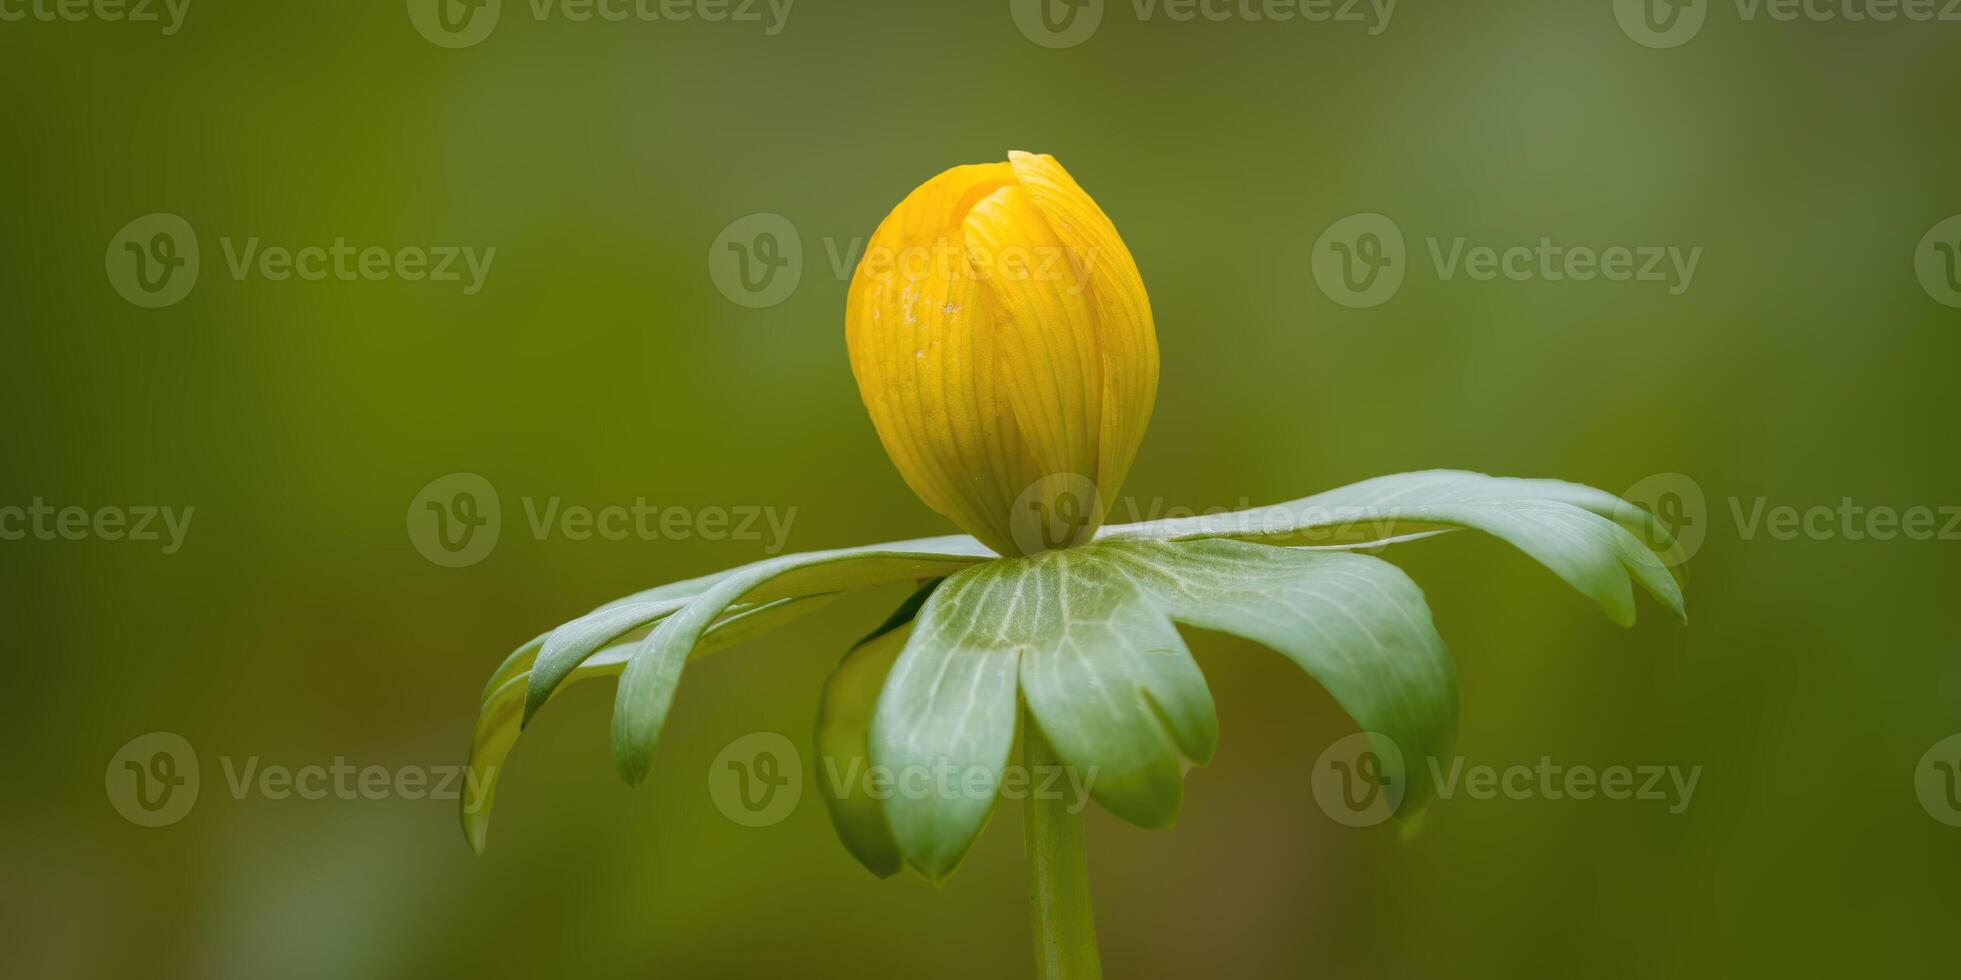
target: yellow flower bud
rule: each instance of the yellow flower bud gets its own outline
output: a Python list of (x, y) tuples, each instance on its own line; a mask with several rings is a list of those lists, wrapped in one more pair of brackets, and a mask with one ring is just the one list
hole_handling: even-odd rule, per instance
[(1001, 554), (1015, 556), (1084, 543), (1100, 525), (1135, 456), (1153, 408), (1158, 376), (1158, 354), (1150, 305), (1136, 263), (1107, 216), (1053, 157), (1016, 151), (1003, 163), (953, 167), (917, 188), (887, 216), (868, 244), (849, 289), (846, 332), (853, 372), (882, 443), (910, 487), (925, 503)]

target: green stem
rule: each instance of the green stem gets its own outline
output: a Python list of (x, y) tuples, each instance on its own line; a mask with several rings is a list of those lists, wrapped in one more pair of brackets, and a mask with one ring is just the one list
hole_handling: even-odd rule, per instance
[(1069, 785), (1060, 779), (1052, 784), (1041, 774), (1060, 763), (1033, 719), (1024, 709), (1022, 719), (1023, 757), (1030, 789), (1024, 805), (1024, 831), (1030, 893), (1030, 910), (1039, 980), (1098, 980), (1102, 977), (1089, 892), (1083, 825), (1079, 802), (1051, 793), (1033, 792), (1040, 785)]

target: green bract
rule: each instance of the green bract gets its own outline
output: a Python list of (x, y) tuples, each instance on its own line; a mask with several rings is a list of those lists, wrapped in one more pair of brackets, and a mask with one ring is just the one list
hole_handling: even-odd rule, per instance
[[(955, 536), (780, 557), (624, 598), (526, 643), (497, 668), (486, 689), (470, 757), (472, 794), (463, 803), (463, 826), (472, 847), (482, 852), (497, 776), (524, 723), (566, 684), (591, 677), (619, 676), (613, 731), (615, 765), (630, 783), (642, 781), (686, 663), (797, 618), (843, 592), (901, 582), (925, 583), (887, 623), (848, 652), (824, 686), (816, 731), (818, 782), (844, 845), (881, 877), (908, 865), (935, 881), (955, 870), (991, 811), (1024, 709), (1062, 765), (1096, 775), (1088, 790), (1102, 807), (1140, 827), (1167, 827), (1177, 815), (1185, 765), (1210, 758), (1218, 732), (1212, 697), (1175, 624), (1240, 635), (1270, 646), (1314, 676), (1370, 736), (1394, 743), (1405, 769), (1383, 774), (1403, 789), (1395, 813), (1407, 821), (1435, 796), (1422, 760), (1448, 755), (1458, 726), (1454, 670), (1418, 587), (1394, 565), (1360, 552), (1466, 527), (1496, 535), (1542, 563), (1624, 625), (1634, 622), (1633, 583), (1684, 616), (1671, 541), (1649, 513), (1602, 491), (1558, 481), (1506, 479), (1459, 471), (1430, 471), (1374, 479), (1287, 504), (1220, 515), (1103, 528), (1091, 544), (1019, 558), (999, 558), (970, 537)], [(951, 766), (979, 784), (980, 792), (838, 796), (823, 774), (827, 762), (838, 771)]]

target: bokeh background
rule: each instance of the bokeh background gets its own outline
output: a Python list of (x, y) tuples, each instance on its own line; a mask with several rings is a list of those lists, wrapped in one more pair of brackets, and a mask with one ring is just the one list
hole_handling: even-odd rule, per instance
[[(609, 684), (587, 684), (558, 700), (513, 753), (487, 855), (472, 857), (448, 801), (233, 798), (222, 764), (433, 766), (462, 762), (483, 678), (522, 639), (619, 594), (763, 557), (768, 541), (536, 539), (520, 503), (794, 508), (793, 551), (946, 532), (883, 458), (844, 359), (841, 256), (911, 187), (942, 168), (1023, 148), (1056, 153), (1115, 217), (1151, 287), (1165, 367), (1154, 424), (1126, 490), (1142, 509), (1271, 503), (1381, 473), (1444, 466), (1573, 479), (1617, 491), (1674, 472), (1706, 495), (1686, 628), (1651, 604), (1627, 632), (1506, 545), (1458, 534), (1392, 552), (1425, 588), (1459, 665), (1468, 763), (1702, 766), (1693, 803), (1452, 799), (1414, 836), (1341, 826), (1318, 809), (1307, 780), (1319, 751), (1355, 727), (1307, 676), (1248, 642), (1191, 634), (1223, 721), (1217, 761), (1193, 772), (1177, 829), (1146, 833), (1093, 811), (1088, 836), (1104, 962), (1112, 977), (1411, 977), (1835, 975), (1953, 976), (1961, 837), (1914, 793), (1924, 752), (1961, 729), (1960, 540), (1857, 540), (1836, 530), (1781, 541), (1736, 519), (1758, 506), (1960, 506), (1961, 317), (1915, 278), (1915, 245), (1961, 205), (1961, 23), (1746, 21), (1726, 2), (1679, 48), (1637, 44), (1606, 1), (1399, 5), (1381, 33), (1353, 23), (1178, 20), (1111, 0), (1087, 41), (1055, 50), (1019, 31), (1008, 1), (800, 0), (782, 23), (541, 21), (515, 0), (482, 43), (452, 51), (422, 37), (401, 4), (202, 2), (173, 34), (126, 22), (1, 22), (0, 505), (196, 507), (181, 549), (130, 541), (0, 540), (9, 766), (0, 814), (0, 974), (17, 977), (1016, 976), (1031, 972), (1017, 808), (1006, 805), (948, 885), (871, 878), (843, 852), (813, 796), (779, 826), (749, 830), (719, 815), (703, 776), (720, 747), (752, 731), (783, 731), (807, 752), (819, 684), (845, 646), (900, 601), (903, 589), (869, 593), (689, 670), (647, 788), (627, 790), (608, 761)], [(1440, 280), (1423, 243), (1534, 244), (1543, 234), (1565, 244), (1702, 247), (1693, 285)], [(479, 294), (452, 283), (234, 280), (221, 247), (264, 244), (497, 247)], [(1388, 214), (1409, 238), (1409, 277), (1392, 301), (1361, 311), (1334, 304), (1308, 272), (1320, 232), (1354, 212)], [(202, 242), (202, 276), (183, 302), (153, 311), (124, 302), (106, 276), (105, 247), (128, 221), (158, 211), (182, 216)], [(135, 827), (106, 798), (105, 766), (129, 739), (160, 730), (185, 737), (203, 764), (196, 808), (170, 827)], [(442, 568), (416, 549), (404, 515), (432, 479), (478, 473), (503, 501), (502, 538), (477, 564)], [(755, 212), (783, 215), (802, 239), (801, 282), (781, 303), (751, 309), (716, 288), (709, 258), (724, 227)]]

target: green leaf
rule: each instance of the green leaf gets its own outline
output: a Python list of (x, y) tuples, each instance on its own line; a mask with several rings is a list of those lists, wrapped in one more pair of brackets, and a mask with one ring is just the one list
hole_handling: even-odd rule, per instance
[[(907, 862), (936, 881), (954, 869), (984, 825), (1014, 740), (1017, 686), (1075, 786), (1084, 787), (1111, 812), (1142, 826), (1166, 826), (1174, 819), (1182, 793), (1183, 757), (1203, 762), (1216, 745), (1217, 723), (1209, 690), (1167, 615), (1152, 605), (1134, 581), (1093, 546), (987, 563), (952, 576), (929, 600), (880, 697), (870, 739), (872, 762), (898, 779), (900, 790), (885, 806), (892, 832)], [(906, 793), (908, 773), (947, 773), (925, 793)]]
[(1001, 630), (1022, 648), (1020, 680), (1028, 708), (1060, 760), (1106, 809), (1142, 827), (1168, 827), (1175, 819), (1182, 797), (1184, 759), (1206, 763), (1217, 745), (1217, 718), (1208, 686), (1172, 622), (1110, 548), (1093, 547), (1045, 553), (1027, 560), (1016, 585), (1023, 597), (1018, 617)]
[(1637, 582), (1680, 617), (1686, 616), (1681, 586), (1662, 557), (1678, 557), (1675, 545), (1651, 514), (1602, 491), (1562, 481), (1500, 478), (1469, 472), (1440, 470), (1380, 477), (1293, 502), (1236, 512), (1105, 528), (1098, 540), (1187, 540), (1226, 538), (1284, 545), (1317, 545), (1342, 549), (1376, 547), (1463, 526), (1484, 531), (1513, 544), (1594, 601), (1617, 623), (1630, 626), (1636, 617), (1631, 582)]
[(970, 537), (956, 536), (785, 556), (742, 567), (718, 579), (655, 627), (638, 645), (620, 679), (613, 718), (613, 754), (616, 768), (630, 784), (639, 784), (649, 771), (653, 752), (687, 659), (705, 630), (734, 605), (825, 593), (836, 593), (891, 583), (944, 577), (985, 559), (993, 553)]
[(948, 578), (926, 602), (879, 695), (868, 737), (869, 760), (891, 782), (892, 792), (884, 807), (889, 826), (903, 858), (930, 880), (940, 881), (958, 865), (989, 816), (1016, 732), (1018, 649), (999, 640), (999, 632), (1015, 621), (1018, 599), (999, 571), (1020, 562), (998, 561), (973, 567)]
[[(486, 847), (489, 820), (504, 762), (521, 734), (521, 717), (530, 673), (527, 668), (507, 678), (486, 698), (475, 727), (467, 768), (467, 779), (460, 809), (463, 830), (472, 849), (480, 856)], [(594, 677), (615, 675), (624, 667), (628, 648), (614, 647), (589, 658), (571, 672), (558, 687), (561, 692), (572, 683)]]
[[(493, 673), (485, 688), (483, 697), (485, 702), (512, 676), (523, 671), (533, 670), (548, 640), (596, 617), (621, 607), (644, 605), (694, 597), (736, 570), (726, 570), (697, 578), (655, 587), (606, 604), (582, 617), (537, 637), (512, 653)], [(527, 700), (534, 695), (542, 703), (582, 657), (561, 651), (543, 671), (550, 682), (540, 681), (546, 689), (542, 694), (527, 694)], [(526, 724), (537, 707), (528, 703), (524, 715)], [(600, 647), (593, 647), (582, 652), (586, 657)]]
[(926, 599), (939, 584), (937, 580), (916, 591), (881, 627), (854, 645), (824, 682), (816, 725), (814, 775), (838, 836), (849, 852), (878, 877), (890, 877), (903, 864), (880, 800), (862, 791), (870, 766), (868, 746), (869, 729), (880, 691), (911, 630), (911, 623)]
[(484, 689), (481, 701), (486, 705), (491, 701), (494, 694), (512, 677), (530, 670), (545, 641), (551, 635), (547, 631), (513, 651), (493, 672)]
[[(468, 778), (460, 808), (467, 841), (481, 855), (486, 843), (489, 817), (502, 767), (522, 731), (521, 720), (532, 671), (521, 655), (534, 654), (546, 639), (542, 636), (513, 654), (498, 671), (504, 678), (486, 694), (475, 730), (467, 768)], [(726, 617), (711, 628), (693, 653), (695, 660), (782, 625), (828, 603), (835, 595), (821, 595), (784, 599), (751, 607)], [(573, 683), (591, 678), (616, 676), (624, 669), (634, 645), (621, 643), (595, 653), (571, 669), (554, 687), (550, 696), (555, 696)]]
[[(1457, 721), (1451, 668), (1416, 586), (1391, 566), (1354, 552), (1466, 527), (1491, 532), (1542, 563), (1624, 625), (1634, 620), (1633, 582), (1681, 615), (1680, 552), (1653, 514), (1601, 491), (1560, 481), (1504, 479), (1456, 470), (1386, 476), (1286, 504), (1229, 514), (1105, 528), (1094, 545), (1022, 559), (999, 559), (973, 538), (956, 536), (782, 557), (629, 595), (528, 643), (504, 659), (487, 686), (471, 758), (473, 782), (463, 819), (473, 846), (481, 849), (495, 778), (523, 723), (564, 686), (587, 677), (621, 675), (613, 723), (615, 765), (630, 782), (642, 781), (685, 663), (709, 650), (778, 625), (837, 593), (893, 582), (945, 578), (908, 634), (898, 618), (846, 657), (827, 685), (818, 734), (826, 752), (858, 753), (890, 772), (958, 773), (954, 793), (899, 794), (882, 807), (889, 839), (859, 802), (830, 800), (841, 838), (874, 872), (887, 873), (902, 859), (936, 880), (955, 868), (990, 814), (1014, 736), (1019, 697), (1062, 758), (1111, 812), (1147, 827), (1170, 823), (1180, 800), (1184, 760), (1205, 761), (1217, 740), (1211, 695), (1172, 622), (1230, 632), (1272, 645), (1318, 678), (1365, 728), (1395, 742), (1409, 761), (1447, 754)], [(1407, 774), (1400, 817), (1413, 813), (1433, 792), (1420, 765)], [(865, 702), (884, 676), (867, 729)]]
[(688, 599), (666, 599), (605, 607), (562, 626), (551, 633), (538, 654), (531, 671), (521, 723), (527, 724), (556, 688), (577, 666), (599, 650), (672, 614), (687, 603)]
[(1398, 751), (1380, 753), (1385, 761), (1404, 760), (1407, 770), (1385, 772), (1401, 795), (1395, 815), (1407, 821), (1435, 796), (1427, 759), (1447, 764), (1458, 724), (1458, 699), (1453, 666), (1420, 589), (1397, 567), (1364, 555), (1285, 548), (1227, 540), (1196, 540), (1185, 542), (1113, 542), (1095, 547), (1098, 558), (1122, 569), (1159, 609), (1181, 624), (1240, 636), (1266, 645), (1288, 657), (1323, 685), (1364, 730), (1389, 739)]
[(1217, 723), (1212, 698), (1174, 623), (1231, 633), (1270, 645), (1314, 676), (1363, 727), (1400, 750), (1383, 754), (1390, 784), (1400, 788), (1398, 817), (1414, 816), (1435, 794), (1425, 760), (1448, 757), (1455, 736), (1458, 709), (1454, 671), (1418, 587), (1394, 566), (1373, 557), (1225, 540), (1159, 541), (1123, 540), (989, 563), (951, 576), (927, 603), (881, 693), (869, 740), (872, 763), (888, 772), (948, 770), (963, 793), (898, 794), (885, 805), (892, 836), (905, 860), (934, 880), (951, 872), (984, 825), (1015, 734), (1011, 670), (1029, 713), (1073, 779), (1113, 814), (1143, 827), (1168, 826), (1180, 807), (1185, 761), (1205, 763), (1216, 747)]

